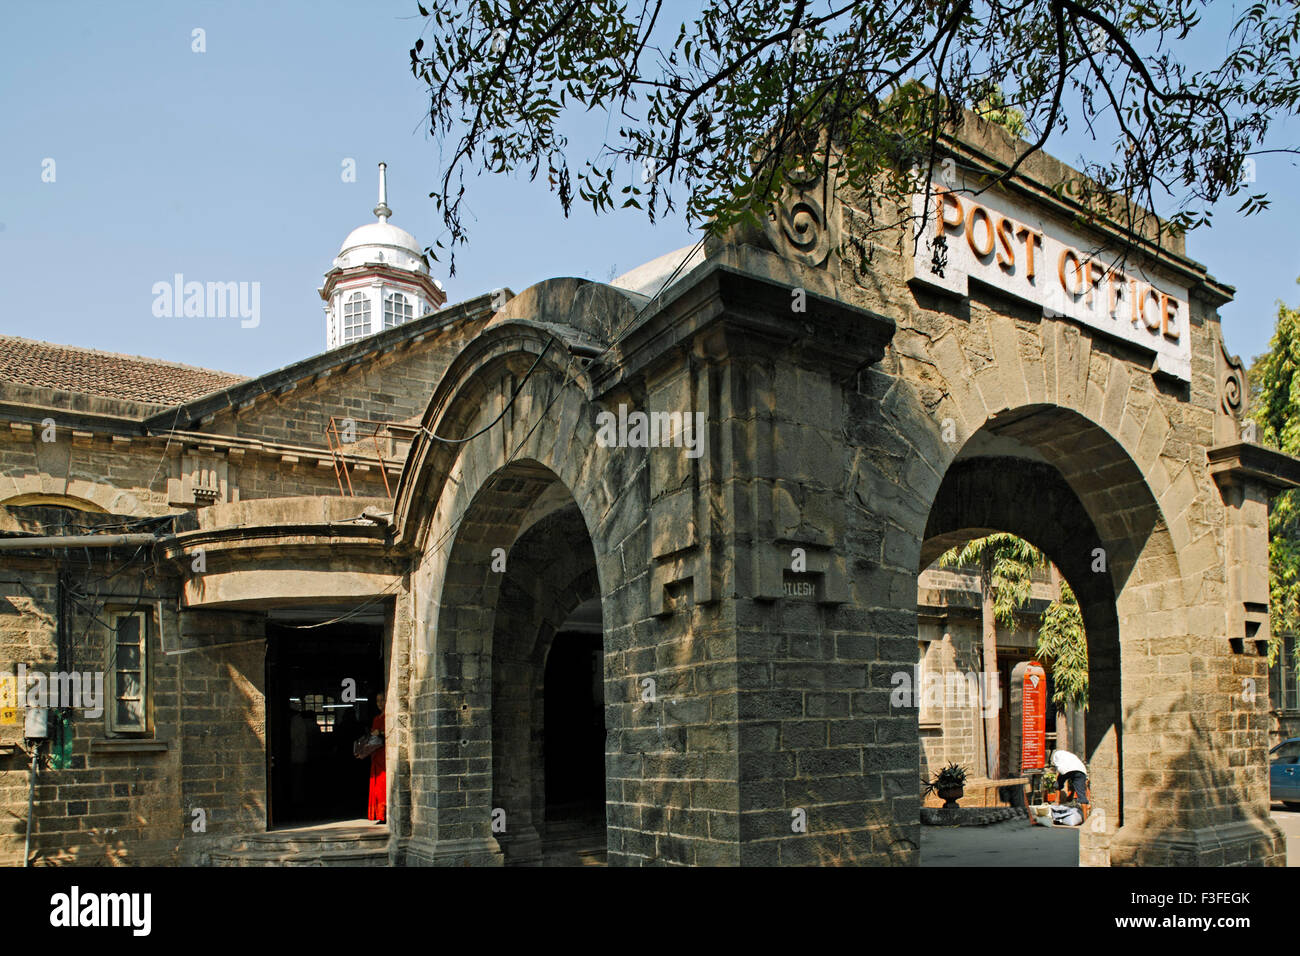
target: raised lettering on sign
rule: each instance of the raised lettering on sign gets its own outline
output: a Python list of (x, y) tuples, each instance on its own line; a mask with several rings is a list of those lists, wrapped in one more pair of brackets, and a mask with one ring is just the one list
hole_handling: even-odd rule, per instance
[(784, 596), (791, 598), (814, 598), (816, 594), (816, 587), (812, 582), (806, 581), (796, 581), (786, 580), (783, 583)]
[[(1190, 353), (1188, 289), (1171, 282), (1152, 279), (1131, 263), (1120, 263), (1118, 254), (1099, 248), (1096, 239), (1050, 220), (1028, 206), (1003, 194), (980, 193), (963, 183), (951, 188), (933, 186), (928, 210), (922, 192), (913, 197), (913, 211), (924, 231), (919, 234), (912, 269), (912, 279), (967, 297), (970, 277), (1041, 306), (1045, 317), (1063, 316), (1154, 353), (1156, 371), (1190, 382)], [(943, 254), (943, 268), (934, 268), (938, 254)]]

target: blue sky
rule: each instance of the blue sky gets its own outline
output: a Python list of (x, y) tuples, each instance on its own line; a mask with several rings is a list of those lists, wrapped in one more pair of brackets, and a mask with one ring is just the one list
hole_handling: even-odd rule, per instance
[[(171, 360), (247, 374), (260, 373), (324, 350), (325, 320), (316, 290), (347, 232), (374, 218), (377, 162), (387, 161), (393, 221), (429, 245), (442, 231), (428, 195), (442, 170), (437, 144), (426, 134), (426, 93), (409, 72), (408, 50), (421, 29), (413, 0), (184, 3), (6, 3), (0, 46), (0, 184), (0, 285), (5, 290), (0, 332)], [(567, 221), (545, 183), (485, 176), (469, 182), (471, 243), (458, 251), (456, 277), (433, 264), (451, 303), (506, 285), (518, 291), (548, 276), (575, 275), (602, 280), (695, 239), (679, 218), (652, 225), (633, 209), (597, 217), (578, 207)], [(1294, 159), (1267, 155), (1258, 161), (1258, 184), (1274, 201), (1270, 212), (1248, 219), (1221, 209), (1215, 229), (1189, 236), (1189, 253), (1238, 290), (1237, 301), (1222, 309), (1227, 346), (1247, 359), (1267, 347), (1279, 299), (1300, 303), (1300, 199)], [(153, 285), (180, 272), (189, 280), (260, 282), (261, 323), (245, 330), (236, 319), (155, 318)], [(1050, 150), (1068, 162), (1104, 149), (1072, 134), (1053, 143)], [(604, 119), (581, 126), (570, 161), (577, 166), (604, 132)], [(1211, 53), (1227, 32), (1212, 18), (1194, 40)], [(192, 52), (192, 30), (205, 30), (206, 53)], [(343, 162), (355, 160), (357, 182), (343, 182)], [(54, 160), (54, 182), (41, 181), (46, 159)], [(1226, 21), (1231, 7), (1221, 4), (1213, 15)]]

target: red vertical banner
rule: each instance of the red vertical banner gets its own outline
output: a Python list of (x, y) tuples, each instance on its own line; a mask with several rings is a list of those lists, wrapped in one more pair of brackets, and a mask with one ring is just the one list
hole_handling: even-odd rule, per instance
[(1022, 773), (1043, 770), (1046, 765), (1046, 672), (1039, 662), (1031, 661), (1025, 670), (1023, 678), (1022, 711)]

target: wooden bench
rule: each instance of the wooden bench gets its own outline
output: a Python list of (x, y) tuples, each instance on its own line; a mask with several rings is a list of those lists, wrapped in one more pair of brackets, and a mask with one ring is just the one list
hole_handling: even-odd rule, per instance
[[(998, 796), (998, 789), (1005, 787), (1020, 787), (1024, 796), (1019, 805), (1027, 805), (1028, 791), (1030, 781), (1028, 777), (994, 779), (970, 778), (964, 786), (964, 794), (958, 801), (961, 806), (974, 807), (992, 807), (1004, 805)], [(924, 797), (923, 805), (929, 807), (938, 807), (943, 805), (943, 801), (932, 791)]]
[(989, 779), (975, 779), (967, 783), (965, 796), (958, 802), (971, 806), (983, 806), (987, 807), (1003, 805), (1003, 801), (999, 800), (998, 789), (1006, 787), (1019, 787), (1026, 798), (1021, 800), (1021, 806), (1027, 802), (1027, 791), (1030, 779), (1024, 776), (1015, 778)]

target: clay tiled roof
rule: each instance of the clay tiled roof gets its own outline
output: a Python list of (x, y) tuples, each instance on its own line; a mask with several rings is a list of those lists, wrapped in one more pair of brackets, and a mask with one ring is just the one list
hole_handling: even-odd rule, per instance
[(72, 391), (115, 399), (156, 404), (180, 404), (245, 381), (243, 376), (137, 356), (131, 356), (0, 335), (0, 381)]

